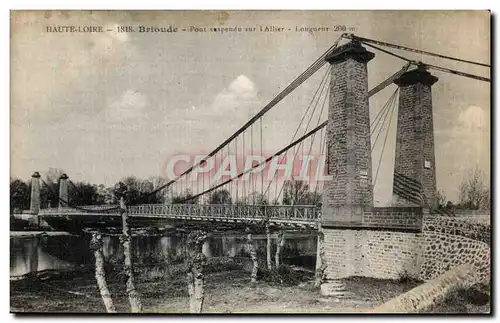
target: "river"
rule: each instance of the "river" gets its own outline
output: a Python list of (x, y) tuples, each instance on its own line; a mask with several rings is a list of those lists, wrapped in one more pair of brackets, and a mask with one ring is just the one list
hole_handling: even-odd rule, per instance
[[(10, 241), (10, 273), (11, 279), (17, 279), (27, 274), (47, 270), (59, 270), (70, 271), (80, 267), (93, 266), (93, 256), (89, 248), (89, 238), (88, 234), (74, 235), (62, 232), (51, 232), (44, 234), (32, 232), (11, 232)], [(135, 261), (144, 265), (153, 265), (166, 264), (187, 254), (186, 231), (172, 230), (163, 234), (134, 236), (132, 240), (134, 257)], [(314, 270), (316, 254), (316, 234), (292, 232), (286, 232), (286, 243), (282, 251), (283, 263)], [(213, 233), (203, 247), (203, 253), (208, 257), (248, 257), (245, 233)], [(123, 250), (117, 235), (111, 236), (104, 235), (103, 240), (103, 253), (106, 261), (113, 263), (123, 261)], [(260, 261), (265, 261), (266, 249), (266, 235), (252, 235), (257, 247), (257, 251)], [(272, 260), (276, 249), (276, 234), (272, 234)]]

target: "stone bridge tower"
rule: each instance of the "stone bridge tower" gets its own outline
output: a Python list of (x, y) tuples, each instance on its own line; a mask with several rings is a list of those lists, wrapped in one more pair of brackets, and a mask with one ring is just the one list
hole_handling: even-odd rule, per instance
[(395, 82), (400, 88), (396, 158), (394, 185), (397, 192), (407, 198), (403, 206), (385, 207), (373, 207), (373, 196), (367, 63), (374, 58), (374, 54), (368, 51), (358, 41), (352, 41), (340, 47), (325, 58), (332, 65), (328, 124), (327, 128), (328, 172), (331, 178), (325, 185), (322, 208), (321, 229), (323, 236), (323, 259), (316, 264), (326, 263), (325, 275), (328, 281), (353, 276), (397, 279), (402, 273), (415, 274), (421, 269), (418, 251), (421, 247), (419, 237), (423, 227), (423, 202), (415, 197), (433, 198), (435, 194), (435, 165), (432, 115), (431, 86), (438, 80), (421, 66), (400, 76)]
[(40, 209), (40, 202), (41, 204), (40, 197), (40, 175), (38, 172), (34, 172), (31, 179), (31, 186), (30, 207), (30, 213), (33, 214), (38, 214)]
[(59, 208), (64, 207), (68, 207), (67, 203), (68, 199), (68, 181), (69, 177), (65, 173), (60, 176), (59, 181), (59, 199), (58, 206)]
[(422, 64), (415, 69), (407, 72), (400, 76), (394, 83), (399, 86), (399, 99), (397, 133), (393, 186), (393, 200), (396, 206), (421, 206), (425, 208), (433, 206), (437, 194), (436, 183), (435, 152), (434, 143), (433, 120), (432, 97), (431, 86), (437, 82), (438, 78), (430, 74)]
[(358, 229), (362, 226), (364, 210), (373, 208), (372, 175), (369, 104), (368, 97), (367, 64), (375, 55), (368, 51), (357, 41), (353, 41), (340, 47), (325, 58), (332, 66), (330, 92), (329, 112), (327, 130), (327, 164), (328, 174), (333, 178), (326, 183), (323, 198), (321, 224), (325, 239), (325, 251), (330, 278), (338, 278), (356, 275), (361, 266), (359, 253), (356, 249), (360, 242)]

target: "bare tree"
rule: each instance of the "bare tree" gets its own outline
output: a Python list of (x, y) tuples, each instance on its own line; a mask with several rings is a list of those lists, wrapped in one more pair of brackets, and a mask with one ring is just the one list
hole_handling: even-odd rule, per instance
[(254, 191), (248, 195), (247, 204), (252, 205), (268, 205), (269, 203), (267, 196), (264, 194)]
[(251, 279), (251, 283), (256, 283), (257, 281), (258, 267), (258, 261), (255, 243), (252, 238), (252, 233), (249, 227), (246, 228), (247, 236), (247, 246), (249, 253), (250, 254), (253, 266), (252, 267)]
[(461, 206), (472, 210), (485, 209), (490, 208), (490, 203), (489, 199), (490, 195), (490, 191), (489, 184), (487, 184), (484, 173), (477, 167), (467, 170), (466, 175), (463, 179), (459, 187), (459, 198)]
[(131, 233), (129, 224), (128, 219), (128, 213), (124, 198), (121, 196), (120, 203), (120, 211), (122, 218), (122, 230), (123, 234), (119, 237), (123, 246), (124, 252), (124, 270), (127, 276), (126, 287), (132, 312), (135, 313), (140, 313), (142, 310), (142, 305), (139, 294), (136, 289), (133, 264), (131, 246)]
[(232, 198), (230, 192), (226, 189), (220, 189), (222, 190), (217, 190), (211, 193), (209, 197), (208, 204), (232, 204)]
[(309, 185), (304, 181), (290, 180), (285, 182), (283, 188), (283, 205), (321, 205), (321, 194), (315, 191), (311, 191)]
[(438, 209), (439, 208), (444, 208), (447, 204), (447, 199), (445, 194), (442, 190), (438, 190), (436, 197), (436, 201)]
[(315, 281), (314, 285), (316, 288), (321, 286), (321, 285), (325, 278), (325, 271), (327, 266), (326, 264), (325, 253), (324, 238), (324, 234), (321, 230), (321, 228), (318, 228), (318, 242), (317, 259), (315, 277)]
[(111, 295), (106, 282), (104, 266), (104, 257), (102, 251), (102, 236), (98, 233), (92, 233), (91, 243), (90, 246), (94, 253), (95, 259), (95, 275), (99, 291), (107, 312), (110, 313), (116, 313), (116, 309), (113, 302)]
[(270, 226), (269, 222), (266, 222), (266, 227), (265, 225), (266, 231), (266, 238), (267, 242), (266, 247), (266, 254), (267, 266), (268, 270), (271, 270), (272, 269), (271, 250), (271, 233)]
[[(173, 195), (168, 199), (168, 203), (175, 204), (181, 203), (184, 204), (199, 204), (199, 197), (193, 198), (194, 195), (190, 189), (188, 189), (183, 192), (179, 194)], [(167, 195), (169, 194), (168, 192)]]
[(206, 232), (201, 230), (197, 230), (189, 233), (187, 238), (187, 242), (191, 249), (191, 257), (188, 263), (187, 284), (188, 282), (188, 293), (190, 297), (190, 313), (202, 313), (204, 300), (204, 269), (206, 265), (206, 258), (202, 251), (202, 247), (208, 236)]
[(278, 238), (276, 251), (275, 258), (275, 263), (277, 270), (280, 266), (281, 251), (285, 244), (285, 231), (281, 230), (278, 234)]

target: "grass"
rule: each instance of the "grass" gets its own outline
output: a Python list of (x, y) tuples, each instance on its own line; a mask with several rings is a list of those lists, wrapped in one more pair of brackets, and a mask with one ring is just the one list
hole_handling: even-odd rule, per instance
[(491, 309), (490, 286), (482, 284), (477, 284), (468, 289), (458, 288), (449, 293), (445, 299), (428, 310), (427, 312), (432, 313), (462, 314), (467, 313), (484, 313), (482, 314), (490, 313)]
[[(396, 280), (383, 280), (355, 277), (344, 280), (347, 290), (351, 292), (351, 298), (341, 299), (321, 296), (318, 290), (313, 287), (313, 273), (295, 272), (288, 267), (270, 273), (264, 270), (259, 274), (259, 281), (253, 286), (250, 282), (250, 275), (239, 262), (228, 258), (211, 258), (207, 267), (204, 312), (209, 313), (330, 313), (355, 312), (376, 306), (416, 286), (416, 282), (400, 282)], [(21, 281), (11, 281), (11, 312), (46, 312), (101, 313), (105, 312), (95, 281), (93, 268), (42, 280), (29, 277)], [(185, 274), (186, 268), (183, 262), (171, 265), (160, 265), (137, 268), (136, 285), (140, 293), (145, 313), (187, 313), (189, 309)], [(125, 288), (125, 277), (119, 268), (115, 266), (113, 271), (109, 267), (107, 280), (117, 311), (126, 313), (130, 311)]]

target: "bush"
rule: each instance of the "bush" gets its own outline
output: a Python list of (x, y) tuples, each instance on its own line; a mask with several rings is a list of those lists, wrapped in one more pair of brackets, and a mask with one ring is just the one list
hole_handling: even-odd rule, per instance
[(413, 277), (405, 270), (399, 273), (399, 277), (397, 280), (398, 283), (403, 284), (410, 284), (412, 285), (417, 283), (421, 283), (421, 281)]
[(212, 257), (207, 259), (207, 261), (205, 271), (207, 273), (214, 273), (233, 270), (237, 270), (242, 269), (242, 264), (237, 262), (233, 259), (229, 257)]
[(307, 273), (302, 272), (293, 270), (290, 266), (286, 265), (282, 265), (278, 268), (274, 268), (270, 270), (266, 269), (259, 268), (258, 280), (264, 281), (273, 284), (277, 284), (281, 286), (294, 286), (305, 280), (311, 277), (308, 277)]

